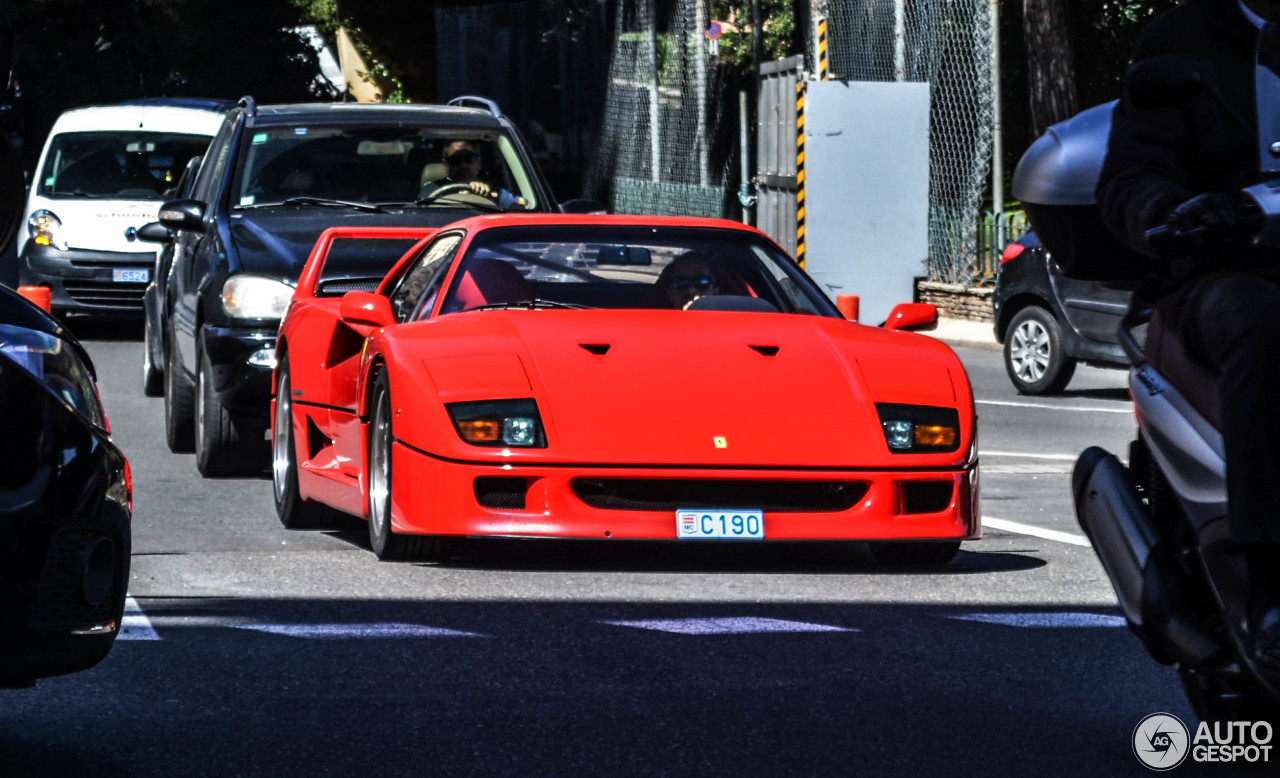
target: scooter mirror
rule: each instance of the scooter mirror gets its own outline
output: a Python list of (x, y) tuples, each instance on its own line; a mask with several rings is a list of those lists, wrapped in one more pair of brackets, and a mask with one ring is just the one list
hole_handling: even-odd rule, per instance
[(1126, 75), (1125, 84), (1127, 99), (1135, 106), (1143, 110), (1173, 107), (1182, 104), (1202, 90), (1212, 87), (1215, 70), (1211, 62), (1199, 57), (1176, 55), (1167, 55), (1142, 60), (1131, 67)]
[(1263, 26), (1258, 41), (1255, 80), (1260, 171), (1264, 173), (1280, 173), (1280, 25), (1270, 22)]

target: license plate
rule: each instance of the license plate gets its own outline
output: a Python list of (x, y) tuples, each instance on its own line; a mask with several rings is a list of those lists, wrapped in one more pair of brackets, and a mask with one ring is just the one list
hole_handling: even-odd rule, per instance
[(124, 283), (147, 283), (149, 280), (149, 268), (114, 268), (112, 278), (113, 282)]
[(678, 539), (764, 539), (763, 513), (759, 510), (682, 509), (676, 512)]

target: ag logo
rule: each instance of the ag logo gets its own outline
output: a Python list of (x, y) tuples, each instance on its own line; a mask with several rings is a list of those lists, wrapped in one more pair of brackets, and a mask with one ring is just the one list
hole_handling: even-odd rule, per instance
[(1143, 765), (1155, 771), (1165, 771), (1177, 767), (1186, 759), (1189, 751), (1189, 731), (1180, 719), (1168, 713), (1156, 713), (1147, 716), (1140, 721), (1134, 731), (1132, 745), (1134, 754)]

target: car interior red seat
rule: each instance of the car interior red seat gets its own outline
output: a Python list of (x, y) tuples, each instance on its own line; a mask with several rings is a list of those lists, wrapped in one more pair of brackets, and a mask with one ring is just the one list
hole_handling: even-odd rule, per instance
[(471, 261), (463, 275), (453, 301), (449, 308), (450, 311), (464, 311), (487, 305), (520, 302), (534, 297), (527, 281), (513, 265), (500, 259), (477, 257)]

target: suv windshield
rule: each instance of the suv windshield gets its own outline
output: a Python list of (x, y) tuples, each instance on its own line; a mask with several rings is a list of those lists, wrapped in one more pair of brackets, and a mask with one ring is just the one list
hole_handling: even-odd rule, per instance
[(231, 202), (243, 208), (277, 204), (296, 198), (371, 203), (411, 203), (416, 201), (447, 206), (523, 203), (522, 207), (534, 211), (538, 206), (535, 188), (510, 139), (501, 133), (378, 126), (305, 126), (265, 126), (251, 130), (241, 151)]
[(211, 140), (209, 136), (171, 133), (114, 131), (60, 133), (51, 141), (39, 182), (38, 194), (48, 197), (85, 197), (140, 200), (162, 200), (173, 196), (177, 181), (189, 159), (203, 155)]

